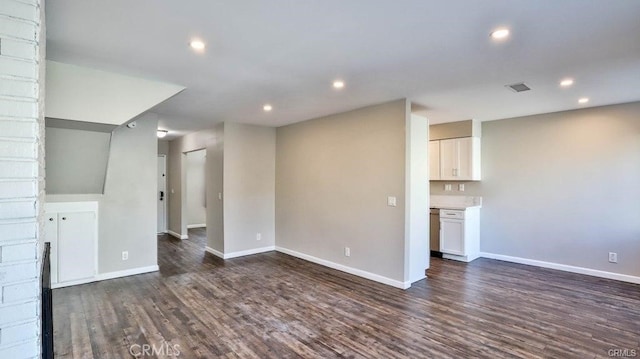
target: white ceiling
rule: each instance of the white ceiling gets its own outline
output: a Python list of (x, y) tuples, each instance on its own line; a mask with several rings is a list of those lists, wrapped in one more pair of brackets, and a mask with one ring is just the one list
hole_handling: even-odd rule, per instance
[[(47, 0), (47, 59), (182, 85), (188, 89), (151, 110), (160, 115), (162, 125), (175, 135), (211, 127), (215, 122), (228, 121), (277, 126), (405, 97), (427, 108), (426, 113), (433, 123), (473, 118), (488, 120), (640, 100), (640, 1), (632, 0), (401, 0), (182, 0)], [(500, 25), (511, 28), (511, 38), (499, 44), (488, 37), (490, 31)], [(187, 45), (192, 37), (202, 38), (208, 46), (203, 54), (194, 53)], [(503, 85), (525, 81), (533, 90), (523, 93), (513, 93)], [(575, 78), (575, 85), (567, 90), (559, 88), (558, 81), (566, 76)], [(331, 89), (331, 82), (338, 77), (347, 83), (342, 91)], [(268, 114), (261, 110), (264, 103), (272, 103), (274, 110)], [(577, 99), (583, 95), (591, 99), (587, 106), (578, 104)]]

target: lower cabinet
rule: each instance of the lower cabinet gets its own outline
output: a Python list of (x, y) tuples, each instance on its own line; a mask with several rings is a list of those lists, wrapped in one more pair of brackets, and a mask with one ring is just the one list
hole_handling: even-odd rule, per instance
[(480, 209), (477, 207), (473, 207), (463, 210), (452, 210), (440, 209), (440, 250), (443, 254), (444, 258), (469, 262), (474, 260), (479, 257), (480, 251), (479, 228), (479, 214)]
[(45, 226), (45, 242), (51, 242), (51, 280), (54, 287), (78, 284), (89, 281), (95, 277), (97, 265), (96, 255), (97, 245), (97, 202), (66, 202), (62, 203), (46, 203), (45, 208), (46, 217)]

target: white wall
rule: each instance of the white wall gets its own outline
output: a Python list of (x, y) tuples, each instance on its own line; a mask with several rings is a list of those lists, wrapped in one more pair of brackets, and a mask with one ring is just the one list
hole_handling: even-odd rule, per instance
[(40, 276), (40, 256), (39, 239), (42, 227), (42, 203), (44, 192), (44, 59), (45, 55), (44, 16), (44, 4), (37, 0), (23, 1), (3, 0), (0, 4), (0, 37), (2, 41), (2, 50), (0, 56), (0, 162), (0, 294), (0, 358), (34, 358), (39, 356), (40, 312), (39, 284)]
[(46, 116), (51, 118), (120, 125), (130, 120), (185, 89), (183, 86), (149, 80), (52, 61), (47, 61), (47, 73)]
[(409, 107), (407, 111), (406, 138), (406, 157), (405, 196), (406, 200), (405, 217), (405, 282), (412, 283), (425, 278), (425, 270), (430, 267), (429, 228), (429, 209), (428, 156), (428, 145), (429, 131), (427, 118), (416, 115), (411, 115)]
[(190, 152), (186, 154), (186, 194), (187, 216), (187, 228), (206, 227), (206, 209), (205, 186), (205, 172), (206, 150), (201, 150)]

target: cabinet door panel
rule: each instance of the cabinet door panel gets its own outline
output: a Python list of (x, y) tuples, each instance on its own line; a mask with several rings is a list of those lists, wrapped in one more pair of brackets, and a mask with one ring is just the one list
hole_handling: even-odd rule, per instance
[(445, 140), (440, 140), (440, 165), (441, 169), (440, 172), (442, 180), (455, 180), (457, 176), (456, 175), (458, 164), (458, 143), (457, 139), (449, 139)]
[(440, 141), (429, 141), (429, 180), (440, 180), (441, 176), (440, 175)]
[(440, 251), (443, 253), (458, 255), (464, 255), (464, 220), (457, 220), (441, 219), (440, 222), (441, 229), (440, 240)]
[(458, 168), (456, 172), (457, 177), (462, 180), (471, 180), (472, 178), (473, 162), (472, 164), (473, 156), (472, 152), (473, 148), (472, 143), (472, 138), (462, 138), (456, 139), (457, 143), (458, 157)]
[(77, 212), (73, 213), (58, 213), (58, 256), (59, 260), (58, 265), (58, 278), (60, 282), (65, 282), (93, 277), (95, 273), (95, 222), (96, 220), (94, 212)]
[(57, 213), (46, 213), (45, 217), (44, 236), (45, 234), (44, 242), (50, 242), (50, 267), (51, 283), (55, 285), (58, 281), (58, 222)]

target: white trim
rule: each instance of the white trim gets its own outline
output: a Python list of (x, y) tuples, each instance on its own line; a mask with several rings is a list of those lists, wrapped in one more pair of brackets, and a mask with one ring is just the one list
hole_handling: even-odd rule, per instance
[[(168, 185), (168, 169), (167, 154), (158, 154), (158, 158), (162, 157), (164, 164), (164, 169), (165, 175), (163, 178), (164, 186), (164, 190), (165, 194), (163, 203), (164, 211), (164, 225), (162, 229), (159, 233), (167, 233), (168, 227), (169, 226), (168, 221), (168, 202), (169, 198), (167, 189)], [(159, 194), (156, 192), (156, 196)]]
[(112, 272), (103, 273), (96, 276), (97, 280), (106, 280), (135, 275), (142, 274), (159, 271), (159, 265), (151, 265), (153, 266), (142, 267)]
[(188, 230), (189, 229), (200, 228), (204, 228), (206, 227), (206, 223), (201, 223), (203, 224), (193, 224), (187, 225)]
[(205, 251), (223, 259), (228, 259), (257, 254), (276, 250), (276, 246), (271, 246), (252, 249), (247, 250), (228, 253), (223, 253), (208, 246), (206, 246)]
[(171, 230), (167, 230), (167, 233), (176, 238), (184, 240), (184, 239), (188, 239), (188, 235), (182, 235), (175, 232)]
[(208, 246), (206, 246), (205, 249), (205, 251), (210, 253), (220, 258), (224, 259), (224, 253), (223, 253)]
[(604, 278), (622, 281), (631, 283), (640, 284), (640, 277), (636, 276), (598, 270), (593, 269), (562, 264), (531, 259), (523, 258), (491, 253), (481, 252), (479, 256), (486, 258), (499, 260), (516, 263), (552, 269)]
[(45, 212), (50, 213), (58, 213), (63, 212), (67, 213), (72, 212), (98, 212), (99, 206), (98, 201), (78, 201), (74, 202), (45, 202), (44, 207)]
[(395, 280), (376, 274), (340, 264), (312, 256), (288, 249), (276, 246), (275, 250), (282, 253), (286, 254), (324, 266), (377, 282), (402, 289), (408, 289), (411, 285), (410, 281), (403, 282)]
[(119, 271), (114, 272), (110, 272), (99, 274), (93, 277), (60, 283), (52, 284), (52, 289), (60, 288), (77, 285), (90, 283), (99, 281), (112, 279), (141, 274), (158, 271), (160, 266), (155, 265), (154, 266), (142, 267)]

